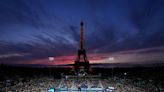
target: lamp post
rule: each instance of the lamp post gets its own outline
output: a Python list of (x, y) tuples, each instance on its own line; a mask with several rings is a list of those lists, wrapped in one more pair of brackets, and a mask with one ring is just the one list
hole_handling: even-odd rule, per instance
[(112, 79), (113, 77), (114, 68), (113, 70), (114, 67), (113, 65), (114, 63), (114, 57), (109, 57), (108, 60), (109, 58), (109, 62), (111, 62), (112, 66)]
[[(49, 57), (48, 60), (49, 58), (49, 62), (50, 62), (54, 61), (54, 57)], [(49, 75), (51, 78), (51, 65), (49, 68)]]
[(125, 71), (124, 75), (124, 79), (126, 79), (127, 73)]

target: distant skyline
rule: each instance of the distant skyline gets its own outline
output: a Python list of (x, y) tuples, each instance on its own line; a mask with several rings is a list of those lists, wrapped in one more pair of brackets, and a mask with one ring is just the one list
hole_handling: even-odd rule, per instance
[[(77, 50), (79, 47), (79, 40), (80, 24), (81, 18), (84, 22), (84, 28), (85, 42), (84, 47), (87, 51), (88, 58), (91, 63), (106, 63), (137, 64), (145, 65), (152, 64), (164, 63), (164, 1), (162, 0), (0, 0), (0, 63), (7, 64), (35, 64), (50, 65), (67, 64), (71, 64), (76, 58)], [(48, 62), (48, 57), (53, 56), (55, 60), (52, 62)], [(114, 57), (113, 62), (109, 61), (109, 57)]]

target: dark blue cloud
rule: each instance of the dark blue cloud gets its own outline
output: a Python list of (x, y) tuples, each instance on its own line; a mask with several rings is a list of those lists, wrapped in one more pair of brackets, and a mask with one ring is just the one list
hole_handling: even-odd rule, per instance
[[(164, 1), (162, 0), (105, 0), (71, 0), (67, 1), (63, 0), (1, 0), (0, 3), (0, 55), (6, 55), (10, 56), (12, 54), (24, 53), (25, 55), (19, 58), (15, 56), (13, 60), (17, 61), (27, 59), (32, 59), (45, 58), (49, 56), (59, 56), (72, 54), (76, 54), (79, 44), (79, 24), (81, 19), (85, 20), (84, 21), (85, 33), (85, 46), (89, 54), (90, 53), (106, 53), (118, 51), (130, 50), (162, 46), (164, 45), (164, 41), (161, 40), (164, 39), (164, 29), (163, 25), (164, 17)], [(6, 58), (1, 60), (1, 61), (6, 60)]]

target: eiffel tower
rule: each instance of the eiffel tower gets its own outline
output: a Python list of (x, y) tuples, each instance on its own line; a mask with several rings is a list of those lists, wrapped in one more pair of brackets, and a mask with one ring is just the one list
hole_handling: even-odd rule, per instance
[(78, 49), (77, 58), (74, 62), (74, 67), (75, 71), (77, 74), (83, 72), (83, 73), (87, 73), (88, 74), (90, 67), (90, 66), (89, 62), (87, 58), (86, 51), (84, 48), (84, 31), (83, 26), (84, 28), (84, 24), (81, 20), (80, 27), (80, 48)]

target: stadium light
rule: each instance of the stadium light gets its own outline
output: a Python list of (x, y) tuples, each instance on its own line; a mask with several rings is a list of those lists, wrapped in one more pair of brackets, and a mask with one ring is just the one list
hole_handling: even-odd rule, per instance
[[(50, 62), (54, 61), (54, 57), (48, 57), (49, 61)], [(49, 68), (49, 75), (51, 78), (51, 65)]]
[(109, 59), (108, 57), (109, 61), (113, 61), (114, 59), (114, 57), (109, 57)]
[(124, 79), (126, 79), (127, 73), (125, 71), (124, 75)]
[(54, 59), (54, 57), (49, 57), (49, 61), (53, 61)]
[(112, 68), (112, 72), (111, 70), (112, 76), (113, 79), (114, 70), (114, 66), (113, 65), (114, 61), (114, 57), (109, 57), (108, 59), (110, 63), (111, 61)]

